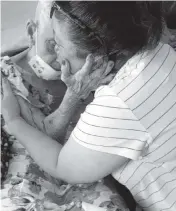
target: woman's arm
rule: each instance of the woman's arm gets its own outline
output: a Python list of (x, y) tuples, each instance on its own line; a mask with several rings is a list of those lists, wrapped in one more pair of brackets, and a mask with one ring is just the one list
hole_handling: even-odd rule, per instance
[(2, 111), (5, 121), (8, 125), (8, 127), (12, 134), (24, 145), (31, 156), (41, 168), (54, 177), (62, 179), (70, 183), (86, 183), (96, 181), (100, 179), (113, 172), (116, 168), (120, 167), (120, 166), (129, 159), (115, 155), (99, 152), (85, 148), (78, 144), (71, 138), (69, 140), (63, 148), (59, 143), (47, 136), (45, 134), (26, 123), (19, 115), (20, 111), (17, 101), (11, 90), (10, 86), (8, 82), (3, 80), (3, 87), (4, 93), (2, 101)]
[(47, 136), (43, 133), (30, 126), (22, 119), (18, 118), (10, 123), (9, 127), (14, 136), (23, 144), (37, 164), (45, 171), (55, 178), (61, 179), (69, 183), (77, 184), (78, 183), (87, 183), (97, 181), (112, 173), (116, 169), (125, 163), (128, 159), (124, 157), (109, 154), (87, 149), (88, 148), (83, 147), (72, 139), (69, 140), (64, 147), (54, 140)]
[(63, 143), (65, 135), (67, 131), (68, 126), (75, 112), (79, 106), (81, 102), (77, 95), (69, 89), (67, 89), (67, 90), (62, 101), (62, 102), (57, 110), (51, 114), (49, 116), (45, 117), (44, 122), (46, 134), (55, 139), (55, 140), (59, 140), (60, 143)]
[(63, 144), (64, 143), (64, 139), (67, 131), (68, 126), (74, 114), (80, 103), (80, 99), (72, 92), (68, 89), (66, 92), (64, 97), (58, 109), (54, 112), (48, 116), (46, 117), (39, 108), (36, 108), (20, 97), (17, 96), (18, 102), (20, 106), (21, 116), (27, 123), (43, 132), (49, 136), (50, 137), (58, 141)]
[[(67, 131), (67, 128), (70, 121), (75, 111), (79, 105), (80, 104), (80, 100), (75, 94), (70, 92), (67, 90), (65, 95), (60, 106), (59, 107), (55, 112), (50, 115), (46, 117), (40, 110), (41, 109), (36, 108), (30, 104), (20, 97), (16, 97), (18, 98), (18, 103), (20, 104), (21, 112), (21, 116), (31, 125), (37, 128), (45, 133), (51, 137), (63, 143), (64, 138)], [(15, 63), (21, 61), (28, 53), (30, 49), (28, 47), (25, 51), (19, 52), (24, 48), (21, 48), (22, 44), (23, 43), (16, 44), (10, 48), (5, 50), (2, 54), (2, 55), (6, 55), (11, 56), (12, 61)], [(29, 74), (28, 78), (33, 76)], [(26, 71), (25, 73), (21, 73), (23, 74), (27, 74)], [(27, 61), (26, 64), (27, 66)]]
[(25, 36), (21, 38), (17, 41), (17, 42), (9, 46), (8, 44), (4, 45), (1, 49), (0, 52), (1, 50), (1, 57), (4, 56), (8, 55), (10, 57), (14, 56), (24, 51), (29, 48), (29, 39)]
[[(43, 169), (54, 177), (63, 179), (69, 182), (75, 183), (84, 182), (89, 182), (94, 181), (107, 175), (111, 173), (116, 166), (122, 165), (125, 159), (118, 156), (110, 155), (103, 153), (98, 153), (91, 150), (88, 150), (71, 140), (66, 145), (63, 150), (61, 145), (40, 131), (27, 124), (20, 116), (20, 109), (17, 100), (13, 94), (10, 86), (7, 80), (3, 80), (3, 88), (2, 111), (4, 119), (7, 124), (9, 129), (14, 136), (24, 145), (29, 152), (32, 157)], [(107, 81), (112, 80), (112, 75), (105, 77), (111, 71), (112, 67), (112, 62), (110, 62), (102, 67), (106, 68), (99, 69), (94, 72), (90, 74), (90, 72), (92, 65), (86, 65), (79, 71), (74, 75), (70, 75), (67, 68), (62, 70), (62, 79), (66, 84), (70, 93), (74, 92), (73, 93), (80, 97), (77, 98), (86, 98), (90, 91), (98, 85), (99, 81)], [(102, 163), (107, 164), (102, 168)], [(64, 112), (68, 111), (63, 108)], [(79, 162), (83, 162), (80, 166)], [(72, 159), (73, 165), (70, 162)], [(69, 156), (70, 153), (72, 153), (70, 157)], [(90, 62), (90, 57), (88, 61)], [(65, 164), (70, 164), (66, 166)], [(67, 176), (65, 179), (65, 174)], [(60, 158), (60, 154), (62, 157)]]
[(31, 156), (36, 162), (39, 166), (51, 175), (55, 177), (57, 177), (56, 172), (57, 160), (60, 152), (63, 146), (48, 136), (45, 135), (45, 134), (26, 123), (22, 118), (16, 118), (16, 119), (8, 124), (8, 128), (10, 131), (20, 142), (27, 150)]
[[(79, 90), (79, 85), (81, 88), (81, 86), (80, 82), (75, 79), (76, 77), (75, 76), (70, 74), (70, 69), (68, 61), (66, 61), (64, 67), (62, 64), (62, 80), (66, 83), (68, 88), (63, 99), (61, 104), (57, 110), (50, 115), (46, 117), (43, 116), (43, 119), (39, 121), (40, 125), (43, 127), (44, 124), (44, 130), (41, 131), (43, 131), (48, 135), (56, 140), (60, 140), (60, 143), (63, 143), (65, 135), (67, 131), (68, 126), (73, 115), (80, 104), (80, 99), (86, 99), (92, 90), (94, 90), (99, 87), (101, 83), (103, 84), (111, 80), (112, 79), (112, 75), (110, 75), (106, 78), (100, 79), (102, 78), (98, 75), (100, 74), (100, 69), (95, 71), (93, 76), (92, 77), (93, 79), (90, 78), (84, 79), (87, 84), (89, 81), (89, 84), (85, 86), (85, 88), (83, 92)], [(93, 57), (91, 60), (87, 59), (84, 65), (80, 71), (81, 72), (85, 74), (90, 71), (91, 68), (93, 63)], [(105, 70), (104, 74), (107, 75), (112, 67), (108, 66), (110, 67), (107, 67), (107, 73)], [(101, 68), (101, 71), (106, 68), (107, 64), (103, 64), (105, 65)], [(76, 90), (77, 91), (72, 91), (72, 90)], [(42, 119), (42, 115), (40, 115), (41, 117)], [(102, 77), (104, 77), (103, 74)]]
[(44, 122), (46, 128), (47, 134), (54, 138), (58, 137), (62, 137), (63, 139), (63, 135), (65, 135), (66, 130), (71, 119), (78, 106), (80, 105), (80, 99), (85, 99), (89, 96), (90, 92), (96, 89), (102, 84), (103, 84), (107, 83), (111, 81), (113, 76), (112, 74), (108, 76), (107, 76), (113, 67), (114, 63), (109, 61), (108, 66), (106, 62), (105, 61), (101, 68), (96, 70), (92, 74), (89, 74), (93, 66), (94, 58), (89, 55), (86, 60), (85, 64), (83, 66), (80, 71), (79, 71), (74, 75), (71, 74), (69, 63), (68, 61), (65, 61), (65, 65), (62, 65), (61, 70), (62, 74), (61, 79), (66, 85), (68, 88), (65, 95), (63, 100), (59, 108), (52, 114), (45, 118)]

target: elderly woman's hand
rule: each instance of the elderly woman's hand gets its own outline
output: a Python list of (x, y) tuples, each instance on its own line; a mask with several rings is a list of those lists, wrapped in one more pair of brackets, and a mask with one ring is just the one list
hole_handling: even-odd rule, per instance
[[(19, 105), (16, 97), (12, 91), (10, 84), (6, 78), (4, 77), (2, 77), (2, 92), (1, 91), (2, 98), (1, 104), (2, 108), (2, 114), (6, 124), (7, 124), (19, 118), (20, 118), (20, 107)], [(3, 92), (3, 95), (2, 93)]]
[[(176, 35), (173, 34), (172, 36), (171, 34), (168, 44), (173, 48), (174, 48), (175, 51), (176, 49)], [(174, 33), (176, 34), (176, 32)], [(176, 31), (176, 30), (175, 29), (175, 31)]]
[(66, 60), (63, 61), (61, 68), (62, 73), (61, 76), (61, 80), (66, 84), (67, 88), (73, 92), (81, 99), (85, 99), (89, 96), (90, 92), (95, 90), (101, 85), (109, 83), (113, 78), (115, 74), (109, 74), (114, 66), (114, 62), (113, 61), (109, 61), (109, 62), (104, 61), (103, 65), (97, 69), (93, 71), (94, 58), (92, 55), (88, 55), (88, 56), (85, 63), (82, 68), (73, 75), (70, 70), (69, 62)]

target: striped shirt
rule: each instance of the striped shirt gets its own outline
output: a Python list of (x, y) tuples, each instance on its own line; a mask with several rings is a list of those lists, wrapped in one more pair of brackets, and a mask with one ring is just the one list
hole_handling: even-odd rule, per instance
[(95, 150), (122, 156), (130, 158), (121, 168), (116, 170), (113, 175), (118, 181), (128, 187), (137, 202), (144, 210), (151, 211), (176, 211), (176, 53), (169, 45), (160, 43), (155, 50), (136, 55), (129, 60), (120, 70), (114, 79), (109, 85), (100, 87), (96, 92), (93, 102), (87, 106), (72, 134), (73, 139), (83, 146)]

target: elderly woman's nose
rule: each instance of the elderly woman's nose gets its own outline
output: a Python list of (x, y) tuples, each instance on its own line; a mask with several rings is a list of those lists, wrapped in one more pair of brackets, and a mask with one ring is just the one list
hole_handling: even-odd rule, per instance
[(59, 52), (59, 46), (56, 44), (54, 48), (56, 53), (58, 54)]
[(47, 42), (46, 40), (46, 45), (48, 52), (53, 53), (51, 54), (55, 53), (55, 46), (56, 44), (54, 40), (48, 40)]

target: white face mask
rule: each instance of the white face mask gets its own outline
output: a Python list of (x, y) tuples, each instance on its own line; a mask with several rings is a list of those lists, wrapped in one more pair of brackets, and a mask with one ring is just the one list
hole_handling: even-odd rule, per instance
[[(38, 77), (47, 80), (56, 80), (60, 79), (61, 71), (57, 71), (54, 69), (41, 58), (38, 54), (38, 47), (39, 31), (38, 27), (36, 27), (35, 38), (35, 49), (36, 55), (32, 57), (30, 61), (28, 63)], [(41, 24), (44, 18), (43, 15), (40, 15), (40, 19), (43, 19), (41, 20), (39, 20), (40, 24), (39, 23), (40, 29), (40, 36), (42, 36), (45, 32), (46, 29), (47, 31), (48, 24), (51, 25), (50, 19), (46, 19), (46, 16), (43, 25)]]
[(33, 57), (32, 58), (29, 62), (30, 63), (28, 63), (38, 77), (46, 80), (58, 80), (60, 78), (61, 72), (62, 71), (57, 71), (55, 70), (45, 62), (42, 58), (37, 55)]

